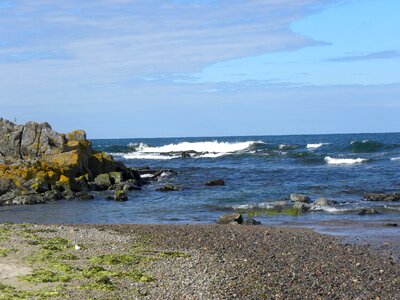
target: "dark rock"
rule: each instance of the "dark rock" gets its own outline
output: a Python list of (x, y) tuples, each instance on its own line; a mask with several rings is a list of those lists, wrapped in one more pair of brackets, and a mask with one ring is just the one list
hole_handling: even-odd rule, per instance
[(156, 190), (162, 192), (179, 191), (182, 189), (178, 186), (168, 184)]
[(244, 220), (243, 225), (260, 225), (261, 223), (261, 222), (251, 218), (248, 218)]
[(123, 173), (121, 172), (110, 172), (109, 175), (112, 183), (115, 184), (119, 184), (124, 181)]
[(51, 190), (53, 191), (46, 191), (43, 195), (44, 200), (47, 201), (54, 201), (62, 199), (62, 195), (59, 191), (55, 191)]
[(379, 213), (376, 209), (372, 208), (363, 208), (365, 209), (361, 209), (358, 214), (359, 215), (370, 215), (379, 214)]
[(220, 179), (214, 179), (216, 180), (211, 180), (204, 184), (207, 186), (225, 186), (225, 184), (224, 180)]
[(128, 199), (128, 197), (126, 193), (122, 190), (117, 190), (116, 192), (115, 190), (114, 196), (114, 200), (117, 201), (127, 201)]
[(400, 201), (400, 193), (391, 193), (387, 194), (379, 193), (367, 193), (365, 194), (364, 195), (364, 199), (368, 201), (380, 201), (389, 202)]
[(234, 213), (230, 214), (223, 215), (219, 218), (218, 223), (219, 224), (231, 224), (235, 222), (238, 224), (242, 224), (243, 222), (243, 218), (241, 214), (237, 213)]
[(391, 227), (396, 227), (399, 225), (396, 223), (385, 223), (384, 226)]
[(300, 194), (294, 193), (290, 195), (290, 200), (293, 202), (310, 203), (311, 201), (309, 197), (303, 194)]
[(71, 200), (75, 198), (75, 196), (74, 192), (73, 192), (70, 190), (66, 190), (62, 192), (62, 197), (67, 200)]

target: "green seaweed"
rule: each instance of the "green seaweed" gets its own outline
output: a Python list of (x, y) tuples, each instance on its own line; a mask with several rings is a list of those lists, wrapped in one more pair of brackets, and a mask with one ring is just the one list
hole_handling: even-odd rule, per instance
[(260, 208), (254, 209), (250, 211), (247, 211), (247, 216), (249, 217), (270, 216), (280, 215), (297, 216), (302, 214), (302, 210), (300, 208), (294, 207), (283, 208), (277, 207), (279, 208)]
[(180, 258), (178, 257), (186, 258), (190, 257), (190, 255), (186, 253), (174, 251), (163, 251), (159, 253), (158, 256), (163, 257), (169, 257)]
[(1, 248), (0, 249), (0, 257), (5, 257), (12, 251), (11, 249)]
[(29, 282), (38, 283), (60, 282), (67, 282), (71, 281), (73, 277), (69, 274), (60, 273), (56, 272), (46, 269), (36, 269), (32, 274), (20, 276), (18, 277), (21, 279)]
[(23, 290), (19, 290), (12, 286), (0, 283), (0, 299), (3, 300), (15, 300), (30, 299), (35, 298), (44, 299), (57, 297), (62, 295), (59, 291), (41, 290), (29, 291)]
[(140, 260), (140, 258), (133, 254), (129, 255), (130, 254), (107, 254), (96, 257), (91, 257), (89, 261), (93, 264), (102, 265), (129, 265), (138, 263)]

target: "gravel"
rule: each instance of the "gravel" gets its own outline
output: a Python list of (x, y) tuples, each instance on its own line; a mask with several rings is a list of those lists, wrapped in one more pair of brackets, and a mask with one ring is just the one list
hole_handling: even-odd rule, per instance
[[(146, 283), (133, 283), (125, 281), (118, 281), (119, 288), (113, 291), (76, 291), (67, 288), (69, 296), (75, 299), (86, 299), (92, 297), (99, 299), (107, 299), (111, 297), (115, 299), (397, 299), (400, 294), (400, 264), (398, 260), (371, 247), (346, 243), (337, 238), (302, 229), (272, 228), (261, 226), (223, 225), (47, 225), (40, 225), (33, 228), (50, 229), (54, 231), (41, 233), (45, 237), (63, 237), (78, 245), (84, 245), (84, 249), (74, 252), (79, 253), (80, 257), (76, 264), (85, 265), (85, 260), (92, 256), (110, 253), (123, 253), (135, 243), (144, 243), (157, 254), (161, 251), (177, 251), (186, 255), (179, 257), (167, 257), (148, 261), (140, 266), (145, 274), (151, 274), (154, 280)], [(9, 243), (9, 247), (16, 248), (23, 241), (13, 238)], [(25, 247), (26, 255), (35, 250), (35, 246)], [(14, 259), (24, 257), (20, 252)], [(5, 263), (5, 258), (1, 258), (0, 263)]]

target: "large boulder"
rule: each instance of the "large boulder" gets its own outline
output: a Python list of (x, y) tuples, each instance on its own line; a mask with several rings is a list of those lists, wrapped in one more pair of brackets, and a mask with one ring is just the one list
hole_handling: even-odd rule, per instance
[(237, 213), (231, 213), (233, 214), (229, 214), (223, 215), (219, 218), (218, 223), (219, 224), (242, 224), (243, 222), (243, 218), (241, 214)]

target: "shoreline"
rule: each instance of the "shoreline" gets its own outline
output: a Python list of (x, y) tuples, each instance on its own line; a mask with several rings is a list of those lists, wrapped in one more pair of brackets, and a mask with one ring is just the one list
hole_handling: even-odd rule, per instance
[[(278, 299), (369, 298), (394, 299), (400, 292), (400, 262), (394, 257), (371, 246), (348, 243), (344, 239), (317, 233), (309, 229), (234, 225), (52, 225), (2, 224), (0, 228), (2, 237), (0, 247), (11, 250), (0, 260), (2, 284), (14, 285), (14, 293), (36, 293), (51, 299), (61, 299), (67, 295), (77, 300), (92, 297), (104, 299), (108, 297), (130, 299)], [(7, 265), (14, 265), (13, 270), (23, 270), (23, 279), (10, 275), (8, 279), (4, 279)], [(51, 282), (45, 282), (50, 278), (33, 276), (50, 268), (54, 273)], [(50, 256), (44, 260), (37, 260), (38, 256), (45, 254)], [(10, 289), (3, 288), (0, 293), (10, 295)], [(73, 255), (76, 259), (68, 261)], [(11, 249), (19, 249), (15, 253)]]

